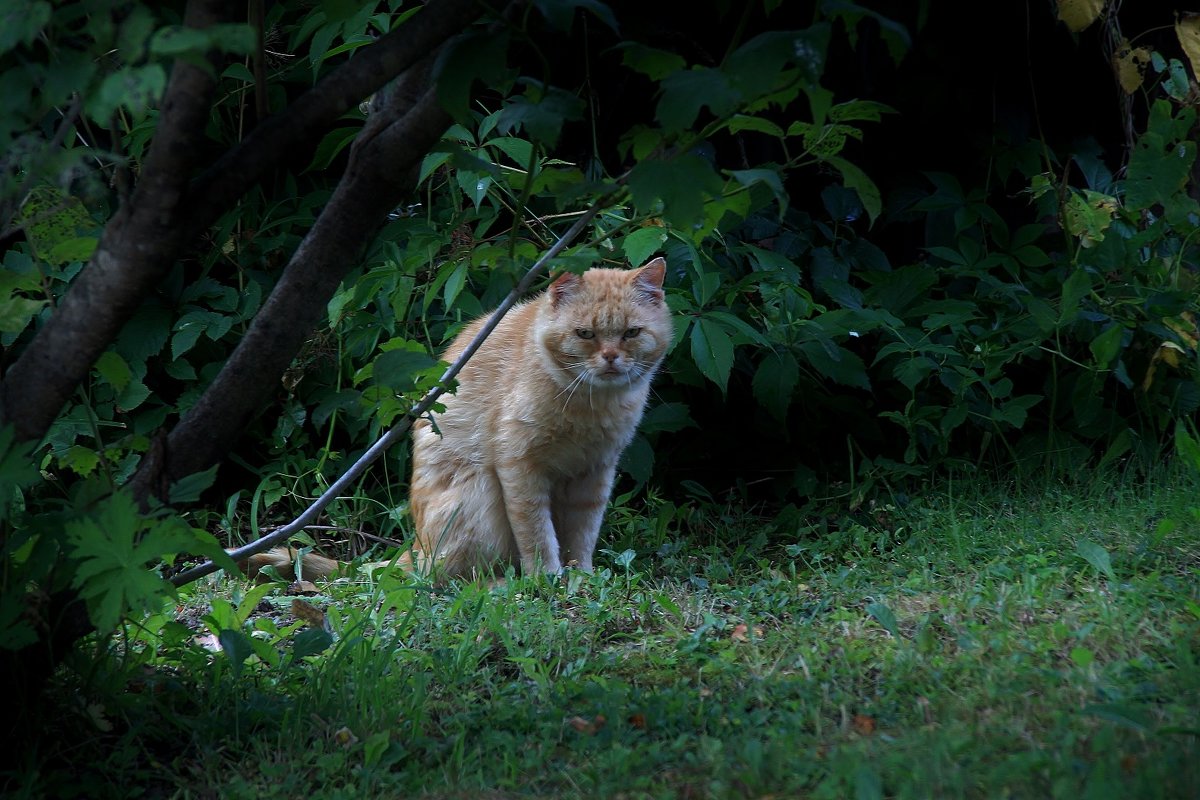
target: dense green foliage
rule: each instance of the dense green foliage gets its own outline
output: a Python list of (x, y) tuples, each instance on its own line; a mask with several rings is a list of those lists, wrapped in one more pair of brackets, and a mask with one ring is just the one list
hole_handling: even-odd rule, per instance
[[(994, 134), (983, 177), (940, 171), (876, 174), (882, 163), (901, 158), (877, 132), (899, 113), (886, 93), (865, 99), (829, 67), (848, 53), (870, 57), (882, 76), (900, 75), (921, 18), (897, 22), (854, 3), (758, 3), (712, 12), (721, 40), (682, 41), (647, 15), (589, 0), (537, 0), (520, 13), (478, 21), (437, 62), (439, 98), (454, 122), (421, 167), (419, 195), (392, 214), (329, 300), (327, 316), (283, 376), (265, 375), (274, 395), (220, 466), (173, 484), (149, 511), (123, 488), (162, 434), (195, 406), (233, 352), (339, 184), (354, 139), (372, 119), (368, 98), (257, 183), (198, 237), (122, 328), (41, 442), (24, 442), (0, 429), (0, 521), (4, 559), (0, 590), (0, 648), (21, 649), (45, 633), (30, 597), (75, 591), (103, 635), (158, 613), (144, 628), (123, 628), (126, 641), (181, 644), (186, 635), (160, 612), (175, 594), (161, 573), (181, 555), (213, 557), (297, 513), (439, 380), (438, 351), (466, 321), (495, 306), (567, 227), (589, 208), (602, 209), (583, 237), (553, 263), (554, 270), (634, 264), (663, 253), (677, 336), (643, 425), (622, 463), (618, 516), (658, 518), (657, 537), (679, 530), (726, 504), (764, 504), (778, 520), (771, 544), (805, 550), (810, 520), (833, 509), (855, 512), (952, 471), (987, 468), (1056, 475), (1092, 466), (1150, 475), (1175, 447), (1196, 456), (1194, 419), (1200, 403), (1195, 87), (1181, 59), (1148, 49), (1128, 99), (1129, 155), (1088, 140), (1055, 150), (1034, 138)], [(183, 25), (184, 4), (13, 3), (0, 24), (0, 342), (6, 372), (58, 309), (138, 186), (173, 63), (216, 59), (219, 80), (203, 141), (214, 159), (380, 37), (409, 24), (417, 10), (402, 2), (270, 3), (262, 29), (236, 21), (201, 30)], [(405, 453), (393, 452), (326, 512), (334, 528), (406, 539)], [(276, 630), (244, 632), (251, 606), (218, 606), (207, 623), (234, 659), (212, 663), (220, 691), (236, 692), (221, 670), (283, 671), (303, 659), (278, 655)], [(475, 622), (497, 612), (484, 594), (463, 591)], [(532, 656), (511, 656), (502, 665), (534, 682)], [(620, 592), (620, 579), (607, 574), (586, 592)], [(211, 666), (207, 653), (174, 654), (202, 672)], [(450, 626), (464, 610), (429, 600)], [(301, 653), (330, 644), (319, 636), (297, 641)], [(384, 738), (367, 767), (391, 753)]]

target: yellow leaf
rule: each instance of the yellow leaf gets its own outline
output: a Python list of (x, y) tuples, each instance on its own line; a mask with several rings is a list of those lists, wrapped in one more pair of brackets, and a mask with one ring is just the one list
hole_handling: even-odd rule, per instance
[(1165, 363), (1174, 368), (1178, 368), (1180, 364), (1180, 353), (1187, 354), (1181, 346), (1173, 342), (1162, 342), (1152, 358), (1142, 383), (1142, 390), (1147, 391), (1152, 384), (1159, 362)]
[(1072, 32), (1078, 32), (1084, 30), (1098, 18), (1104, 7), (1106, 0), (1058, 0), (1058, 18), (1065, 23)]
[(1184, 13), (1176, 20), (1175, 29), (1181, 46), (1190, 62), (1194, 79), (1200, 80), (1200, 14), (1190, 13)]
[(1127, 94), (1131, 94), (1141, 87), (1146, 66), (1150, 62), (1151, 56), (1150, 51), (1146, 48), (1132, 48), (1126, 39), (1113, 55), (1113, 67), (1123, 91)]
[(1185, 311), (1177, 317), (1164, 319), (1164, 323), (1181, 338), (1186, 345), (1195, 351), (1200, 343), (1200, 330), (1191, 311)]

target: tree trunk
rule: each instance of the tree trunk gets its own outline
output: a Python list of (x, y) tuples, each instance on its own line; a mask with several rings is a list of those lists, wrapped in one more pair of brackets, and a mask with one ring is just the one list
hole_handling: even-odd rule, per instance
[(171, 432), (163, 448), (143, 460), (132, 482), (136, 494), (160, 493), (171, 483), (215, 464), (226, 454), (236, 437), (277, 388), (278, 381), (325, 312), (328, 301), (393, 208), (413, 191), (421, 160), (449, 126), (451, 119), (438, 105), (430, 77), (431, 56), (408, 73), (377, 107), (353, 146), (347, 169), (329, 202), (292, 257), (279, 280), (243, 338), (208, 389)]

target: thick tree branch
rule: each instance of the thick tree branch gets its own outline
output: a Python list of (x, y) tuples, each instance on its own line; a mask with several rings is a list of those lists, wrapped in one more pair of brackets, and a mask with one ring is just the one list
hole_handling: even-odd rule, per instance
[[(360, 49), (352, 60), (331, 73), (286, 110), (265, 122), (187, 187), (187, 177), (194, 173), (194, 157), (211, 108), (212, 81), (201, 69), (177, 63), (163, 103), (161, 121), (142, 172), (142, 179), (130, 202), (108, 224), (96, 253), (53, 315), (0, 381), (0, 424), (13, 423), (20, 440), (40, 439), (95, 361), (186, 246), (301, 141), (309, 139), (352, 106), (428, 54), (472, 21), (477, 0), (431, 0), (422, 11), (376, 44)], [(214, 20), (221, 2), (206, 0), (190, 5), (186, 22), (201, 28)]]
[[(177, 60), (162, 103), (159, 126), (144, 164), (141, 178), (130, 203), (122, 207), (109, 222), (92, 259), (73, 284), (48, 324), (39, 331), (0, 382), (0, 425), (12, 422), (19, 440), (39, 440), (105, 347), (110, 343), (170, 262), (179, 248), (180, 207), (210, 111), (214, 82), (211, 71)], [(220, 0), (196, 0), (188, 5), (184, 23), (200, 29), (219, 21)]]
[(393, 208), (414, 190), (420, 161), (450, 125), (450, 117), (439, 107), (430, 75), (432, 56), (406, 73), (377, 109), (354, 144), (347, 169), (332, 197), (294, 254), (259, 313), (213, 383), (171, 432), (164, 447), (144, 459), (132, 483), (135, 494), (142, 496), (220, 461), (248, 421), (261, 409), (278, 385), (278, 380), (324, 313), (327, 302)]
[(238, 146), (232, 149), (198, 177), (187, 197), (190, 209), (197, 219), (197, 230), (208, 226), (268, 170), (290, 149), (324, 131), (330, 123), (435, 50), (452, 36), (464, 30), (478, 15), (478, 0), (431, 0), (421, 12), (372, 45), (359, 49), (350, 61), (327, 75), (286, 109), (257, 126)]

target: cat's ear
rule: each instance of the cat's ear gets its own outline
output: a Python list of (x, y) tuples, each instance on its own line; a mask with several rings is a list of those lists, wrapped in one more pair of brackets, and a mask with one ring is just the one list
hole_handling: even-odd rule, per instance
[(551, 300), (551, 304), (556, 307), (562, 302), (570, 298), (579, 287), (582, 281), (579, 275), (569, 272), (563, 272), (551, 285), (548, 290)]
[(634, 279), (634, 284), (641, 297), (654, 304), (661, 303), (664, 297), (662, 287), (665, 276), (666, 264), (662, 257), (656, 257), (638, 270)]

